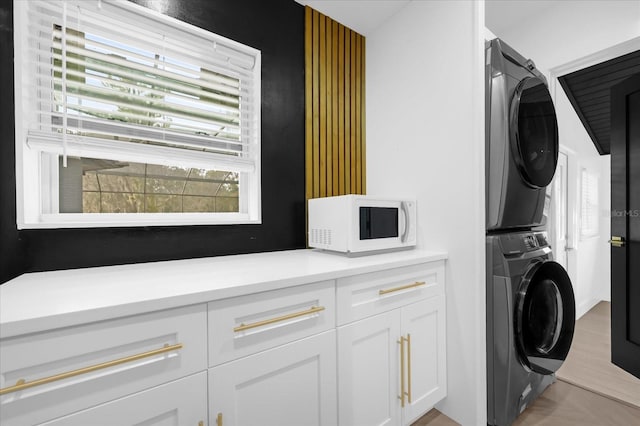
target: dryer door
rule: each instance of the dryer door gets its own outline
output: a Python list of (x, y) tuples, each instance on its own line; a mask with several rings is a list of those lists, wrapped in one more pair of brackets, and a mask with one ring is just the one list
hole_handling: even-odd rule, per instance
[(510, 115), (510, 129), (511, 151), (520, 174), (526, 184), (533, 188), (544, 188), (550, 183), (555, 172), (559, 148), (557, 122), (555, 110), (550, 94), (545, 83), (537, 77), (530, 77), (522, 80), (517, 86), (511, 103)]
[(562, 266), (554, 261), (542, 261), (533, 265), (524, 276), (516, 296), (515, 313), (516, 340), (521, 361), (533, 371), (543, 374), (550, 374), (558, 370), (566, 358), (573, 338), (575, 322), (575, 299), (570, 279)]

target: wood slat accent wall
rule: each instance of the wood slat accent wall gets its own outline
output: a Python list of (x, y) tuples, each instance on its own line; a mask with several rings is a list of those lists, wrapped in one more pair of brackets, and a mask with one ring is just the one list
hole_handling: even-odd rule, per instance
[(365, 106), (365, 37), (311, 8), (306, 5), (305, 10), (305, 130), (306, 170), (306, 199), (337, 195), (366, 193)]

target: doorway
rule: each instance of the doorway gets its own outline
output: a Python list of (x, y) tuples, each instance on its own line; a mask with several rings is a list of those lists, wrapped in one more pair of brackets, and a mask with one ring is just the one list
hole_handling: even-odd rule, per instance
[(569, 271), (567, 251), (571, 249), (568, 243), (568, 226), (569, 220), (568, 213), (569, 209), (568, 204), (568, 154), (561, 149), (558, 158), (555, 175), (551, 185), (551, 199), (549, 221), (548, 228), (555, 260), (557, 262), (563, 266), (565, 270)]
[[(597, 304), (586, 314), (578, 319), (572, 348), (565, 364), (558, 372), (558, 378), (610, 398), (640, 406), (640, 380), (612, 364), (611, 337), (619, 327), (614, 324), (612, 333), (611, 316), (612, 304), (605, 301)], [(568, 243), (570, 247), (575, 241), (575, 250), (571, 252), (561, 250), (564, 221), (561, 214), (561, 207), (551, 216), (550, 235), (558, 248), (553, 249), (558, 261), (563, 261), (563, 254), (568, 253), (568, 269), (576, 271), (572, 278), (575, 287), (580, 287), (576, 293), (582, 293), (582, 302), (597, 281), (607, 280), (611, 271), (620, 270), (614, 264), (612, 269), (603, 259), (610, 250), (607, 243), (611, 235), (619, 235), (612, 229), (610, 233), (607, 226), (600, 226), (599, 237), (583, 235), (582, 217), (584, 208), (581, 202), (581, 191), (572, 189), (584, 184), (579, 172), (585, 165), (597, 168), (597, 159), (585, 159), (585, 147), (576, 147), (578, 159), (573, 160), (575, 167), (568, 173), (569, 193), (568, 232), (569, 236)], [(556, 77), (613, 59), (605, 56), (598, 58), (588, 58), (596, 63), (588, 64), (582, 61), (552, 71), (552, 81), (556, 83)], [(602, 215), (607, 208), (609, 201), (608, 190), (604, 191), (601, 185), (600, 210), (600, 223), (603, 225), (611, 219)], [(611, 167), (602, 165), (600, 177), (607, 183), (609, 172), (617, 170), (611, 158)], [(600, 258), (590, 254), (596, 244), (599, 248)], [(562, 96), (554, 90), (554, 101), (562, 103)], [(562, 205), (564, 201), (553, 199), (552, 207), (557, 204)], [(594, 305), (590, 305), (583, 310), (578, 309), (579, 315)], [(554, 184), (554, 191), (560, 183), (562, 176)], [(575, 137), (577, 131), (564, 133)], [(562, 188), (555, 191), (562, 198)], [(596, 293), (601, 296), (606, 300), (605, 293)], [(618, 308), (613, 306), (614, 315)], [(593, 273), (606, 272), (603, 275)], [(567, 119), (562, 123), (567, 126)], [(569, 158), (570, 167), (573, 159)], [(586, 154), (592, 158), (594, 154)], [(588, 84), (585, 79), (582, 84)], [(574, 64), (577, 68), (571, 69)]]

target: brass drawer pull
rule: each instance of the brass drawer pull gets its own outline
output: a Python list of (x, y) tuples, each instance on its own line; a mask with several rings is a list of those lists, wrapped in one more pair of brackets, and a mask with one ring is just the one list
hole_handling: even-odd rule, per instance
[(406, 339), (402, 335), (397, 342), (400, 346), (400, 394), (398, 398), (401, 402), (401, 408), (405, 408), (405, 394), (406, 396), (405, 387), (405, 348), (404, 343)]
[(390, 293), (408, 289), (426, 285), (426, 282), (422, 281), (423, 282), (415, 282), (415, 283), (397, 287), (389, 289), (383, 289), (379, 290), (379, 295), (384, 295)]
[(248, 324), (243, 323), (233, 329), (234, 332), (238, 332), (279, 322), (286, 321), (286, 320), (295, 318), (320, 312), (326, 309), (322, 306), (314, 306), (306, 310), (289, 314), (274, 318), (256, 322)]
[[(397, 342), (400, 346), (400, 394), (398, 398), (401, 402), (401, 407), (404, 408), (407, 401), (410, 405), (412, 401), (411, 366), (411, 335), (407, 333), (407, 337), (401, 336)], [(406, 368), (406, 379), (407, 389), (405, 392), (405, 366)], [(406, 350), (404, 344), (406, 341)]]
[(411, 338), (410, 334), (407, 334), (407, 336), (405, 340), (407, 344), (407, 373), (408, 391), (407, 393), (408, 401), (411, 405), (412, 401), (412, 389), (411, 378), (412, 374), (411, 369)]
[(12, 386), (0, 389), (0, 395), (2, 395), (61, 380), (88, 373), (119, 365), (172, 351), (182, 349), (184, 344), (179, 343), (174, 345), (166, 345), (161, 348), (138, 354), (117, 359), (103, 363), (70, 371), (63, 373), (28, 382), (23, 379), (18, 380), (16, 384)]

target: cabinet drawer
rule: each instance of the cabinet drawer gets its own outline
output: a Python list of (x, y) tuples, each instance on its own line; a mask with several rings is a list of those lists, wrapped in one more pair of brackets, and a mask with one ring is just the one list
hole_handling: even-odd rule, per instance
[(209, 303), (209, 365), (213, 366), (318, 333), (335, 327), (335, 285), (333, 280), (216, 301)]
[[(35, 424), (66, 415), (206, 369), (206, 304), (99, 322), (6, 339), (0, 342), (1, 369), (0, 374), (0, 422), (3, 426)], [(21, 389), (13, 386), (23, 379), (28, 387)]]
[(207, 373), (203, 371), (197, 374), (141, 392), (42, 424), (40, 426), (106, 426), (175, 425), (195, 426), (207, 424)]
[(339, 326), (347, 323), (394, 309), (421, 300), (438, 295), (443, 294), (444, 282), (444, 261), (438, 261), (348, 277), (337, 280), (337, 321)]

